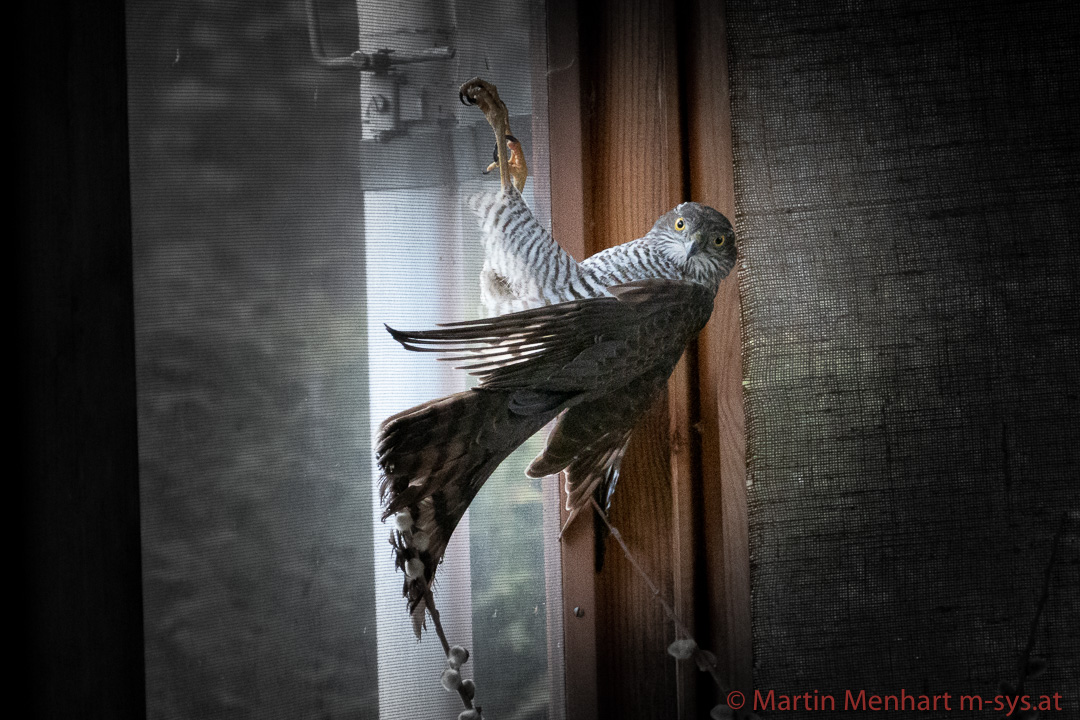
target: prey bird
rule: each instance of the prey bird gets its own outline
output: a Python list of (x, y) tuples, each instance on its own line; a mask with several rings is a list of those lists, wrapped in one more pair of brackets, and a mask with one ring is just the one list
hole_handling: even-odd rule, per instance
[(736, 264), (736, 247), (733, 226), (719, 211), (696, 203), (683, 203), (661, 217), (644, 237), (610, 248), (578, 264), (539, 223), (519, 194), (525, 177), (513, 174), (508, 148), (524, 159), (519, 143), (510, 139), (506, 109), (493, 85), (476, 78), (461, 86), (462, 100), (479, 106), (495, 131), (501, 190), (472, 199), (484, 238), (485, 262), (481, 277), (482, 298), (492, 318), (444, 325), (430, 331), (387, 330), (407, 350), (444, 353), (480, 379), (478, 387), (413, 407), (383, 422), (376, 444), (384, 519), (395, 516), (391, 539), (417, 636), (424, 623), (427, 594), (452, 532), (486, 479), (512, 451), (557, 417), (544, 449), (526, 471), (531, 478), (563, 472), (570, 521), (594, 499), (607, 511), (633, 427), (661, 391), (684, 350), (710, 318), (718, 286)]

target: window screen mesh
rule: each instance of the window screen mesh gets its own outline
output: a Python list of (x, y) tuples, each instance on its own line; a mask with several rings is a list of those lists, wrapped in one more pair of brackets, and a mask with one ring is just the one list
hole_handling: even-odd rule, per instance
[[(953, 713), (918, 713), (919, 717), (990, 717), (956, 712), (957, 693), (995, 696), (999, 680), (1015, 682), (1061, 515), (1080, 500), (1080, 298), (1075, 234), (1080, 222), (1080, 16), (1075, 6), (1061, 3), (966, 4), (947, 10), (938, 2), (793, 4), (731, 0), (727, 3), (737, 191), (737, 224), (744, 254), (743, 305), (756, 686), (783, 692), (953, 693)], [(1061, 546), (1034, 651), (1050, 663), (1045, 675), (1027, 683), (1027, 693), (1063, 693), (1063, 717), (1080, 713), (1080, 567), (1075, 522)]]
[[(403, 66), (385, 77), (322, 68), (311, 58), (305, 3), (154, 3), (135, 0), (127, 6), (148, 704), (149, 717), (407, 718), (458, 713), (461, 700), (439, 687), (443, 654), (433, 633), (415, 642), (390, 551), (389, 528), (380, 523), (370, 438), (382, 419), (413, 404), (466, 387), (465, 377), (428, 356), (410, 355), (390, 340), (381, 323), (413, 328), (478, 316), (477, 278), (482, 257), (475, 221), (463, 206), (469, 194), (498, 184), (479, 172), (490, 160), (494, 140), (479, 111), (458, 104), (457, 85), (478, 74), (497, 83), (513, 114), (512, 128), (530, 152), (534, 134), (546, 141), (545, 89), (532, 81), (545, 70), (543, 9), (524, 2), (317, 2), (323, 51), (341, 57), (355, 50), (454, 48), (454, 58)], [(557, 551), (557, 488), (524, 478), (527, 446), (490, 480), (456, 534), (435, 592), (451, 639), (473, 650), (464, 674), (477, 682), (479, 703), (499, 718), (536, 718), (561, 716)], [(397, 123), (378, 125), (380, 93), (397, 103)], [(534, 188), (547, 171), (543, 152), (531, 155)], [(548, 200), (526, 193), (542, 218)], [(364, 134), (375, 126), (386, 132), (378, 141)], [(482, 31), (487, 22), (502, 28), (497, 36)]]

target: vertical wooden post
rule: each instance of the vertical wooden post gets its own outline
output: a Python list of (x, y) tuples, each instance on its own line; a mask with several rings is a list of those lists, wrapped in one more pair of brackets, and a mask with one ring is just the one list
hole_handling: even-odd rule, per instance
[[(704, 549), (705, 601), (707, 628), (701, 628), (708, 636), (698, 638), (716, 652), (729, 685), (748, 693), (752, 685), (752, 660), (745, 452), (745, 421), (743, 405), (739, 296), (736, 270), (720, 287), (711, 321), (698, 339), (698, 369), (702, 447), (700, 512), (704, 536), (700, 540)], [(726, 34), (722, 3), (694, 0), (689, 3), (686, 23), (691, 29), (686, 65), (687, 135), (690, 192), (694, 200), (713, 206), (734, 222), (734, 182)]]
[[(659, 216), (683, 200), (683, 159), (680, 132), (677, 38), (674, 0), (634, 0), (627, 2), (600, 2), (583, 6), (580, 21), (583, 86), (586, 246), (589, 254), (644, 235)], [(612, 550), (597, 581), (598, 700), (602, 718), (673, 718), (678, 715), (676, 664), (665, 652), (675, 633), (648, 589), (621, 554)], [(671, 455), (672, 419), (666, 397), (642, 420), (632, 439), (610, 515), (639, 561), (670, 601), (673, 597), (676, 557), (672, 553), (673, 527), (672, 469), (676, 468), (680, 481), (688, 478), (687, 454)], [(671, 406), (684, 407), (689, 395), (689, 372), (684, 370), (676, 384)], [(685, 436), (684, 419), (675, 419), (675, 434)]]
[[(697, 637), (696, 606), (696, 572), (700, 557), (701, 529), (696, 521), (695, 507), (699, 504), (701, 492), (700, 444), (698, 434), (695, 430), (697, 402), (696, 354), (692, 347), (679, 362), (668, 383), (669, 399), (668, 407), (669, 421), (672, 516), (671, 540), (673, 593), (672, 606), (684, 625)], [(698, 671), (694, 663), (680, 662), (675, 665), (678, 718), (698, 718)]]
[[(588, 255), (645, 234), (658, 217), (685, 199), (704, 202), (733, 217), (733, 177), (723, 12), (705, 0), (612, 0), (581, 7), (576, 17), (562, 5), (548, 14), (553, 234), (576, 256)], [(748, 563), (738, 290), (734, 276), (722, 285), (711, 324), (675, 369), (666, 395), (639, 424), (626, 459), (610, 515), (636, 556), (701, 644), (717, 653), (730, 686), (749, 691), (751, 680)], [(633, 718), (699, 717), (718, 700), (709, 679), (665, 654), (675, 630), (620, 552), (608, 550), (604, 572), (591, 578), (591, 527), (580, 522), (564, 539), (564, 591), (569, 606), (573, 597), (587, 597), (596, 606), (581, 604), (585, 619), (566, 614), (568, 717)], [(580, 125), (567, 119), (580, 77)], [(591, 711), (575, 712), (574, 696), (589, 697)], [(578, 669), (596, 681), (595, 694), (590, 697)], [(595, 622), (595, 646), (583, 641)]]
[[(576, 3), (548, 2), (548, 41), (547, 106), (552, 232), (566, 250), (579, 260), (586, 256), (583, 180), (581, 87), (581, 68), (578, 44), (578, 23)], [(565, 671), (566, 720), (592, 720), (598, 717), (595, 580), (591, 523), (578, 520), (561, 538), (563, 655)], [(568, 519), (563, 492), (558, 488), (561, 524)]]

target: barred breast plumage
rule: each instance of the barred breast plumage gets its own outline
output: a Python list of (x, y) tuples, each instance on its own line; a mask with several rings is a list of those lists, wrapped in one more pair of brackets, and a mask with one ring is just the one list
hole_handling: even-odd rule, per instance
[(478, 218), (485, 250), (485, 262), (480, 276), (482, 301), (488, 315), (498, 315), (554, 303), (609, 295), (607, 288), (612, 285), (650, 278), (680, 279), (684, 274), (673, 258), (663, 254), (663, 244), (652, 242), (648, 236), (603, 251), (579, 263), (562, 248), (534, 216), (517, 189), (511, 186), (506, 190), (475, 195), (469, 203)]

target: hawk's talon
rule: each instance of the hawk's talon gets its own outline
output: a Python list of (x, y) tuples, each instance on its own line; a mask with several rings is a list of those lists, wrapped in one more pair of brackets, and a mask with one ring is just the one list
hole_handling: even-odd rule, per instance
[(501, 109), (505, 115), (505, 107), (499, 98), (497, 91), (494, 86), (478, 77), (474, 77), (462, 84), (459, 88), (459, 98), (465, 105), (479, 105), (490, 123), (494, 126), (493, 119), (490, 114)]
[[(496, 134), (496, 155), (500, 173), (501, 186), (504, 191), (515, 185), (522, 188), (528, 171), (524, 169), (523, 158), (519, 158), (518, 167), (511, 168), (509, 164), (509, 154), (506, 146), (509, 133), (509, 114), (494, 85), (477, 77), (462, 84), (459, 88), (459, 97), (465, 102), (479, 106), (489, 124)], [(516, 148), (521, 146), (515, 142)]]

